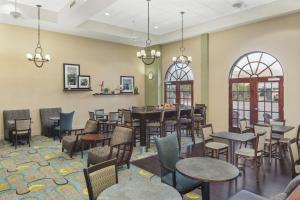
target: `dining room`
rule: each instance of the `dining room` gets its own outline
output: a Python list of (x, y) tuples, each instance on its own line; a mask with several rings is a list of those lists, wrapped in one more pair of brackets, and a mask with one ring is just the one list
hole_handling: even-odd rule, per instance
[(248, 0), (204, 1), (190, 0), (114, 0), (108, 1), (84, 0), (2, 0), (0, 4), (0, 86), (2, 93), (0, 100), (0, 199), (32, 199), (151, 200), (163, 199), (168, 200), (260, 200), (265, 199), (300, 200), (299, 138), (300, 134), (300, 96), (298, 90), (300, 79), (300, 25), (300, 2), (296, 0), (272, 0), (256, 1)]

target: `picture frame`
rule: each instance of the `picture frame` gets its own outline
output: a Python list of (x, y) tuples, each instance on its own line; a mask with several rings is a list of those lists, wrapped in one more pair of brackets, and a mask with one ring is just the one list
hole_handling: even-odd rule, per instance
[(89, 75), (79, 75), (78, 78), (78, 88), (83, 89), (89, 89), (91, 88), (90, 77)]
[(120, 76), (120, 84), (122, 88), (121, 94), (122, 93), (134, 93), (134, 76)]
[(64, 85), (64, 89), (77, 89), (79, 85), (78, 84), (78, 77), (80, 74), (80, 65), (78, 64), (74, 64), (64, 63), (63, 66), (63, 71)]

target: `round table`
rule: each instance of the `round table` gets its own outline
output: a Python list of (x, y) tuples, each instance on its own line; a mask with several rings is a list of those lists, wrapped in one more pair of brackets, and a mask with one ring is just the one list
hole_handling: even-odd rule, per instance
[(206, 157), (191, 157), (193, 158), (188, 158), (178, 161), (176, 165), (176, 169), (182, 174), (191, 178), (197, 179), (198, 180), (203, 181), (202, 192), (202, 196), (203, 200), (209, 200), (209, 183), (212, 182), (220, 182), (227, 181), (235, 179), (239, 175), (239, 171), (238, 168), (231, 164), (224, 161), (210, 158)]
[(81, 143), (81, 155), (83, 159), (83, 153), (84, 145), (86, 145), (87, 144), (89, 148), (95, 147), (97, 143), (107, 140), (111, 139), (109, 138), (111, 137), (107, 137), (105, 134), (99, 133), (87, 133), (89, 134), (85, 134), (80, 137)]
[(133, 200), (160, 200), (158, 199), (165, 200), (182, 200), (182, 198), (178, 191), (172, 187), (168, 185), (161, 183), (156, 183), (146, 180), (134, 180), (123, 183), (119, 183), (110, 187), (106, 189), (98, 196), (97, 200)]

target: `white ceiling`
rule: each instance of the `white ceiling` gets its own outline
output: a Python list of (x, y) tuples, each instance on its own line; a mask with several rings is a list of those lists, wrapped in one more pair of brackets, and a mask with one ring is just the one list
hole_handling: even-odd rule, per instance
[[(147, 26), (147, 4), (146, 0), (17, 0), (17, 10), (22, 13), (22, 18), (15, 19), (8, 14), (14, 10), (14, 0), (0, 0), (0, 23), (6, 23), (29, 27), (36, 27), (36, 16), (37, 11), (35, 5), (40, 4), (43, 6), (42, 13), (42, 29), (100, 39), (139, 46), (143, 46), (146, 38)], [(180, 39), (181, 17), (179, 11), (185, 11), (184, 20), (185, 36), (190, 37), (202, 34), (208, 32), (212, 32), (240, 25), (257, 21), (276, 16), (298, 11), (300, 10), (300, 0), (152, 0), (150, 3), (150, 27), (151, 37), (153, 44), (164, 43), (174, 41)], [(244, 5), (240, 8), (234, 8), (232, 4), (243, 1)], [(74, 6), (70, 8), (70, 3), (75, 1)]]

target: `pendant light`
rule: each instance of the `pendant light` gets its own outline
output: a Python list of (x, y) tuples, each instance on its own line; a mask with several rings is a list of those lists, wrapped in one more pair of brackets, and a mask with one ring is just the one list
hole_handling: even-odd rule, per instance
[(193, 57), (184, 55), (185, 47), (184, 49), (183, 38), (183, 18), (184, 12), (182, 12), (184, 11), (180, 12), (182, 19), (182, 27), (181, 32), (182, 32), (180, 52), (181, 52), (181, 55), (177, 56), (178, 57), (173, 57), (172, 60), (175, 65), (180, 68), (184, 68), (188, 66), (190, 66), (188, 65), (192, 62), (192, 58)]
[(39, 5), (36, 5), (36, 6), (38, 9), (38, 40), (37, 45), (36, 47), (34, 57), (31, 53), (27, 53), (26, 56), (29, 61), (33, 61), (36, 67), (41, 68), (44, 64), (45, 62), (49, 62), (50, 60), (50, 55), (48, 54), (43, 55), (43, 50), (40, 41), (40, 8), (43, 6)]
[(141, 50), (142, 51), (137, 52), (137, 57), (142, 60), (142, 61), (145, 65), (149, 65), (153, 64), (156, 59), (159, 58), (160, 58), (161, 54), (160, 52), (150, 48), (151, 46), (150, 33), (149, 29), (150, 23), (149, 6), (150, 0), (146, 0), (148, 3), (148, 33), (147, 35), (148, 37), (146, 41), (146, 45), (145, 49)]

